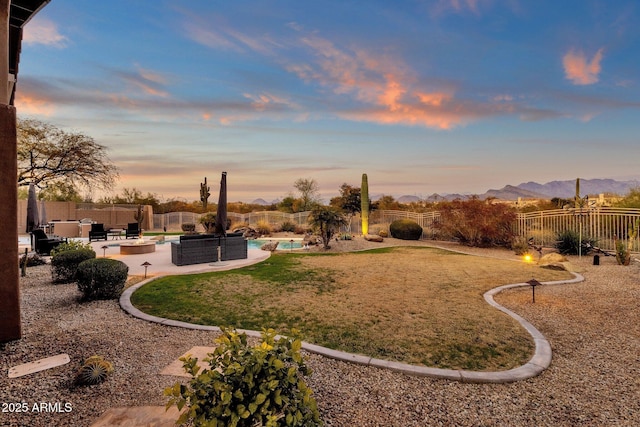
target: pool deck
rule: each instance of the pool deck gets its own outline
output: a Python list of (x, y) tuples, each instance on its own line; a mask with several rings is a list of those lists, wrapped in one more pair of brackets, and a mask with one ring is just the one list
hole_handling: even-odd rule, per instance
[[(96, 257), (105, 257), (122, 261), (129, 267), (129, 275), (145, 275), (145, 269), (142, 264), (146, 262), (152, 264), (147, 269), (147, 277), (162, 275), (198, 273), (231, 269), (253, 264), (266, 259), (270, 256), (270, 252), (257, 249), (249, 248), (247, 259), (179, 266), (174, 265), (171, 261), (171, 245), (169, 241), (156, 244), (155, 252), (143, 254), (127, 255), (121, 255), (119, 244), (124, 243), (130, 244), (136, 241), (131, 239), (127, 240), (119, 240), (95, 241), (90, 243), (96, 253)], [(29, 245), (19, 244), (19, 253), (22, 254)], [(89, 244), (87, 237), (79, 240)], [(145, 242), (149, 242), (151, 238), (145, 238)], [(106, 245), (107, 249), (101, 249)]]

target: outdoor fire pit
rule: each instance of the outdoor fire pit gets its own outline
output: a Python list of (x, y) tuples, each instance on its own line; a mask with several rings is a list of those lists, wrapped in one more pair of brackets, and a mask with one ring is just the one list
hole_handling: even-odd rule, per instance
[(138, 241), (131, 243), (124, 243), (120, 244), (120, 255), (128, 255), (143, 254), (155, 252), (156, 248), (156, 242), (151, 242)]

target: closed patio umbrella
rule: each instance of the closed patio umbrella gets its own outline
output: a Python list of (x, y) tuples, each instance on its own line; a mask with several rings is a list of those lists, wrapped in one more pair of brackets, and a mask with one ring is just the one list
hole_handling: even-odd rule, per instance
[(48, 224), (46, 208), (44, 199), (43, 201), (42, 199), (40, 202), (40, 211), (39, 218), (40, 228), (45, 228)]
[(38, 209), (36, 194), (35, 186), (32, 182), (29, 186), (28, 194), (27, 207), (27, 213), (26, 232), (29, 233), (35, 229), (37, 229), (40, 225)]
[(226, 236), (227, 216), (227, 191), (226, 172), (222, 172), (222, 175), (220, 185), (220, 190), (217, 208), (215, 227), (215, 233), (219, 236)]

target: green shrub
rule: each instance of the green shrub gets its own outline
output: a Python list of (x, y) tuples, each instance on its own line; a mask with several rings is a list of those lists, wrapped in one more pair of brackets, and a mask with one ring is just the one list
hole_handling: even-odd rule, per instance
[(86, 250), (93, 251), (93, 248), (90, 243), (82, 243), (82, 241), (73, 240), (69, 240), (59, 245), (51, 251), (51, 256), (55, 256), (57, 254), (64, 252), (78, 250)]
[(118, 260), (103, 258), (97, 258), (84, 261), (78, 266), (77, 275), (77, 281), (78, 289), (83, 295), (83, 299), (87, 300), (106, 299), (114, 299), (119, 297), (123, 289), (127, 279), (128, 273), (128, 266), (124, 263)]
[(182, 223), (181, 226), (182, 231), (186, 233), (193, 233), (195, 232), (196, 224), (194, 223)]
[(75, 280), (79, 264), (85, 261), (96, 257), (95, 251), (92, 249), (83, 248), (81, 249), (75, 249), (60, 251), (56, 251), (52, 256), (51, 261), (53, 281), (59, 283), (68, 283)]
[(216, 340), (217, 348), (205, 360), (210, 368), (196, 366), (198, 360), (190, 357), (182, 358), (185, 371), (193, 377), (187, 385), (180, 382), (164, 390), (169, 398), (167, 408), (175, 404), (180, 411), (186, 406), (177, 422), (192, 425), (230, 426), (321, 426), (316, 402), (303, 377), (311, 374), (300, 353), (301, 340), (281, 337), (276, 340), (276, 333), (271, 329), (262, 332), (262, 342), (254, 347), (248, 346), (246, 334), (224, 329), (223, 335)]
[(582, 237), (582, 241), (580, 241), (580, 237), (578, 232), (571, 230), (565, 230), (557, 234), (555, 246), (559, 253), (565, 255), (575, 255), (579, 254), (580, 244), (582, 248), (581, 252), (583, 255), (588, 253), (591, 247), (596, 246), (596, 240), (584, 235)]
[(390, 233), (392, 237), (404, 240), (419, 240), (422, 235), (423, 230), (421, 226), (414, 221), (407, 219), (402, 219), (394, 221), (390, 224), (389, 229)]
[(213, 212), (207, 212), (200, 217), (199, 222), (203, 227), (205, 231), (205, 233), (212, 234), (215, 232), (216, 216), (217, 215)]
[(289, 221), (286, 221), (282, 223), (280, 227), (281, 231), (286, 232), (295, 232), (296, 226), (297, 225)]

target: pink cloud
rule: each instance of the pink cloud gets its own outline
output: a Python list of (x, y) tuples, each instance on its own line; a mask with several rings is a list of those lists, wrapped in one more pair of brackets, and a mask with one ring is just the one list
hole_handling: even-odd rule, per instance
[(52, 116), (55, 111), (54, 104), (48, 100), (38, 96), (35, 94), (24, 94), (18, 91), (15, 101), (16, 107), (20, 112), (21, 114), (32, 115)]
[(603, 56), (603, 50), (601, 47), (589, 61), (583, 52), (571, 50), (563, 57), (563, 64), (566, 78), (576, 85), (589, 85), (598, 82), (601, 69), (601, 63)]
[(57, 26), (54, 22), (47, 19), (36, 16), (33, 20), (28, 23), (24, 28), (23, 39), (24, 43), (29, 44), (40, 44), (60, 48), (64, 48), (67, 44), (68, 40), (66, 37), (59, 33)]
[(485, 115), (495, 114), (496, 107), (489, 105), (480, 105), (456, 99), (451, 87), (425, 88), (403, 62), (391, 56), (382, 54), (372, 54), (363, 50), (339, 48), (329, 41), (314, 35), (302, 39), (303, 43), (312, 50), (316, 58), (315, 63), (289, 65), (287, 69), (306, 81), (314, 81), (330, 89), (338, 95), (353, 95), (356, 100), (364, 104), (361, 108), (340, 111), (336, 114), (351, 120), (366, 121), (387, 124), (403, 124), (416, 125), (439, 129), (449, 129)]

